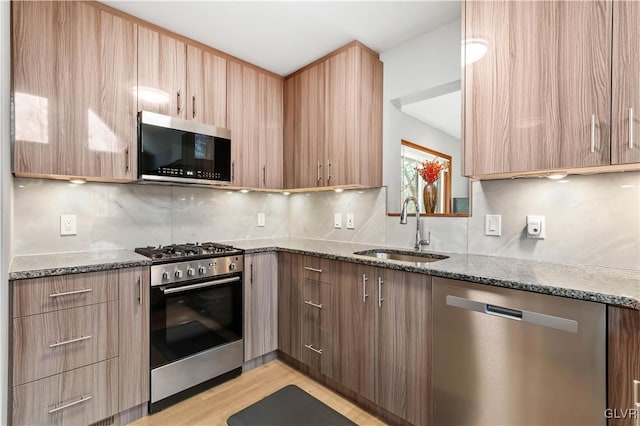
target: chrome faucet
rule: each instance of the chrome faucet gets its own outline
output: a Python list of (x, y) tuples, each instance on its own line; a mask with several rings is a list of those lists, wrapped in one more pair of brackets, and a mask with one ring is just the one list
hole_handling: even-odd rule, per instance
[(401, 214), (400, 219), (400, 224), (407, 224), (407, 206), (409, 201), (413, 201), (416, 209), (416, 217), (417, 223), (416, 232), (416, 236), (415, 251), (421, 251), (422, 246), (426, 246), (430, 245), (430, 230), (426, 240), (421, 240), (420, 217), (420, 206), (417, 198), (413, 196), (409, 196), (404, 200)]

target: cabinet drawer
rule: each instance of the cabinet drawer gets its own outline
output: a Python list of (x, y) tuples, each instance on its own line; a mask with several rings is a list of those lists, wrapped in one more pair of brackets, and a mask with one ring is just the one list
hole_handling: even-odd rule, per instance
[(118, 373), (118, 358), (79, 368), (71, 371), (19, 386), (13, 387), (13, 399), (12, 424), (17, 425), (87, 425), (118, 413), (117, 389)]
[(327, 331), (304, 321), (302, 332), (302, 362), (311, 368), (321, 372), (327, 376), (332, 377), (332, 334)]
[(118, 312), (117, 302), (109, 302), (100, 304), (14, 319), (13, 326), (13, 384), (18, 385), (117, 356), (118, 350), (117, 318)]
[(332, 331), (332, 312), (333, 308), (332, 297), (332, 286), (315, 280), (305, 279), (303, 285), (303, 320), (323, 329), (327, 331)]
[(116, 300), (118, 296), (117, 286), (118, 282), (117, 270), (100, 272), (67, 275), (12, 281), (12, 289), (13, 295), (12, 302), (14, 318), (22, 316), (31, 315)]
[(304, 256), (302, 264), (303, 268), (303, 278), (319, 281), (330, 284), (333, 283), (333, 277), (334, 273), (332, 265), (336, 262), (325, 259), (309, 256)]

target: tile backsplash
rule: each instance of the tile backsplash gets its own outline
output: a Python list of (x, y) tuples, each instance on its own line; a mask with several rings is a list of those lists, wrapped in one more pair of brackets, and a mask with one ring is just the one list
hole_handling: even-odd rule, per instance
[[(89, 183), (78, 186), (61, 181), (14, 179), (14, 220), (13, 255), (111, 248), (132, 248), (144, 245), (191, 241), (217, 241), (287, 236), (386, 245), (411, 249), (415, 239), (415, 218), (409, 218), (408, 225), (399, 225), (399, 218), (386, 216), (387, 188), (302, 193), (287, 195), (256, 192), (247, 193), (192, 187)], [(570, 176), (560, 182), (537, 178), (473, 182), (472, 218), (422, 218), (422, 229), (432, 232), (430, 250), (446, 252), (469, 253), (640, 270), (640, 171), (586, 176)], [(528, 240), (524, 232), (526, 215), (543, 215), (546, 221), (546, 239)], [(78, 235), (59, 236), (60, 214), (77, 214)], [(500, 214), (502, 218), (502, 236), (484, 236), (484, 222), (486, 214)], [(355, 215), (355, 229), (346, 229), (346, 216), (349, 212)], [(265, 212), (267, 226), (257, 227), (257, 212)], [(342, 229), (334, 229), (334, 213), (342, 213)]]

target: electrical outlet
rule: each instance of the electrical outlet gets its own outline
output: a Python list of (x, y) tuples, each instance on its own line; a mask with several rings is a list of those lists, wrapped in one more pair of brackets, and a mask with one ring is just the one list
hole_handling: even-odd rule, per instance
[(526, 220), (527, 228), (526, 226), (527, 234), (527, 238), (532, 239), (544, 239), (546, 230), (545, 223), (545, 216), (527, 215)]
[(77, 226), (76, 215), (60, 215), (60, 236), (69, 235), (77, 235)]
[(259, 227), (263, 227), (265, 226), (266, 216), (264, 212), (259, 212), (258, 215), (257, 222), (257, 226)]
[(347, 213), (346, 218), (347, 225), (347, 229), (355, 229), (354, 213)]
[(342, 214), (340, 213), (334, 213), (334, 228), (337, 229), (341, 229), (342, 227)]

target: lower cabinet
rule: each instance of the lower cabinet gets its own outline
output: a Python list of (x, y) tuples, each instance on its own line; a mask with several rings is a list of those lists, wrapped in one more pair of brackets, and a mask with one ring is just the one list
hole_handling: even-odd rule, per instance
[(431, 408), (431, 278), (425, 275), (286, 253), (281, 253), (279, 263), (279, 350), (390, 413), (416, 425), (430, 424)]
[(607, 403), (608, 411), (604, 414), (609, 418), (608, 425), (613, 426), (635, 426), (640, 425), (640, 311), (636, 310), (609, 306), (608, 311), (608, 399)]
[(278, 346), (278, 332), (277, 328), (278, 314), (278, 261), (276, 253), (261, 253), (257, 254), (245, 254), (244, 304), (245, 308), (244, 329), (244, 362), (276, 350)]
[(126, 269), (12, 281), (10, 289), (13, 330), (11, 337), (11, 364), (12, 378), (11, 407), (11, 424), (18, 425), (53, 424), (60, 425), (90, 424), (149, 401), (149, 267), (135, 267)]

